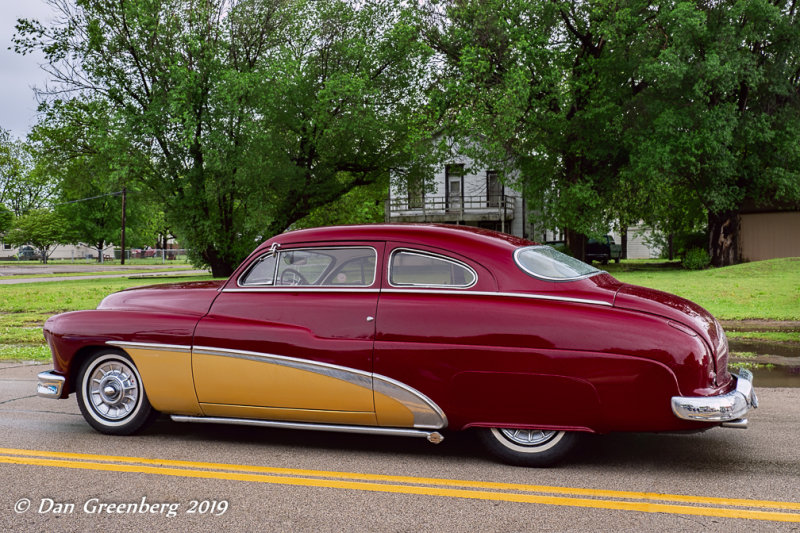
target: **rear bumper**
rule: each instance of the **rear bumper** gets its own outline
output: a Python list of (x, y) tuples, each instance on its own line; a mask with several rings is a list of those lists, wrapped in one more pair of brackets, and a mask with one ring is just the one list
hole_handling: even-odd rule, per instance
[(37, 396), (54, 399), (59, 399), (62, 397), (62, 393), (65, 382), (65, 377), (56, 373), (53, 370), (49, 371), (38, 373)]
[(746, 416), (750, 408), (756, 408), (758, 404), (757, 399), (752, 383), (753, 377), (751, 372), (742, 369), (738, 376), (733, 376), (736, 381), (736, 388), (725, 395), (704, 397), (672, 397), (671, 402), (673, 413), (680, 419), (703, 422), (718, 422), (727, 427), (746, 428), (748, 423)]

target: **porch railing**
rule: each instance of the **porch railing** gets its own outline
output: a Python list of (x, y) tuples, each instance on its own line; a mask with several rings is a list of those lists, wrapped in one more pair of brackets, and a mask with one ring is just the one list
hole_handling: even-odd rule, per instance
[(445, 214), (461, 218), (468, 214), (496, 214), (503, 219), (513, 218), (516, 197), (504, 195), (473, 195), (469, 196), (439, 196), (399, 197), (391, 198), (388, 205), (390, 213), (406, 215), (441, 215)]

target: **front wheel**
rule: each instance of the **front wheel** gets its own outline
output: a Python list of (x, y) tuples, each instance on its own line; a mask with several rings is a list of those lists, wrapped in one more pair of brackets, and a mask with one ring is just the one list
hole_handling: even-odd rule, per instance
[(113, 351), (102, 351), (95, 354), (85, 361), (79, 373), (76, 394), (79, 407), (84, 418), (93, 428), (102, 433), (117, 435), (130, 435), (142, 429), (156, 418), (158, 412), (153, 409), (145, 393), (140, 375), (128, 355)]
[(560, 461), (572, 450), (579, 440), (579, 434), (574, 432), (527, 429), (503, 428), (481, 428), (479, 434), (480, 439), (489, 452), (501, 461), (512, 465), (534, 467), (544, 467), (553, 465)]

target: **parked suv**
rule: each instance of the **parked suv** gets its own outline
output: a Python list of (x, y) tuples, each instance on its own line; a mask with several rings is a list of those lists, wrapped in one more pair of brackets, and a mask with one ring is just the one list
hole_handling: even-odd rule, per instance
[(615, 243), (613, 237), (609, 235), (605, 235), (603, 239), (597, 240), (592, 238), (588, 239), (586, 246), (586, 260), (591, 261), (596, 260), (606, 265), (612, 258), (618, 264), (621, 257), (621, 246)]

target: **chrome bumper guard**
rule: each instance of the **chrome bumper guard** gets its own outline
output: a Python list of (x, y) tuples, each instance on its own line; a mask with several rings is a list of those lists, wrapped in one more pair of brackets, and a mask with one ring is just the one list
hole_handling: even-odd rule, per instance
[(706, 422), (721, 422), (723, 427), (742, 428), (747, 428), (748, 421), (745, 417), (750, 407), (757, 408), (758, 402), (756, 394), (752, 385), (753, 377), (752, 373), (745, 369), (741, 369), (738, 376), (734, 376), (737, 381), (735, 390), (721, 396), (699, 397), (672, 397), (671, 402), (673, 413), (679, 418), (687, 420)]
[(63, 388), (65, 381), (65, 377), (57, 374), (53, 371), (46, 371), (38, 374), (37, 393), (38, 396), (52, 399), (57, 399), (61, 398)]

